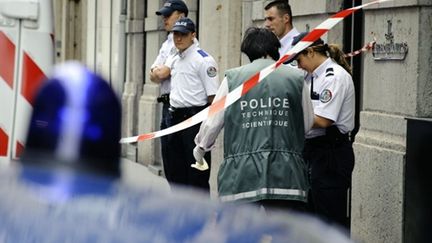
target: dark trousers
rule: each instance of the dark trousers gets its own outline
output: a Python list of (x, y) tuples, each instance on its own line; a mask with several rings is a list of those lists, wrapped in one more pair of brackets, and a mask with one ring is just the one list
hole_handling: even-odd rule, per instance
[(347, 139), (329, 139), (324, 136), (310, 140), (306, 140), (304, 154), (305, 159), (308, 163), (310, 173), (311, 191), (309, 199), (309, 208), (318, 215), (331, 223), (336, 223), (349, 229), (350, 227), (350, 217), (348, 205), (349, 199), (348, 191), (351, 185), (351, 177), (354, 166), (354, 155), (351, 142)]
[[(164, 164), (167, 168), (166, 178), (170, 184), (177, 184), (195, 187), (203, 190), (209, 193), (209, 185), (210, 169), (205, 171), (201, 171), (191, 167), (195, 162), (193, 155), (193, 150), (195, 146), (194, 139), (200, 128), (200, 124), (196, 125), (173, 134), (167, 135), (169, 150), (169, 158)], [(177, 109), (170, 112), (170, 124), (173, 125), (177, 124), (183, 121), (197, 113), (206, 107), (203, 107), (196, 107)], [(206, 153), (204, 157), (211, 168), (211, 157), (210, 153)]]
[[(170, 151), (168, 147), (168, 140), (167, 136), (164, 136), (160, 138), (161, 144), (161, 151), (162, 159), (164, 170), (165, 175), (169, 174), (170, 172), (166, 170), (168, 169), (169, 170), (168, 166), (166, 166), (166, 161), (168, 161), (168, 157)], [(169, 103), (163, 103), (162, 111), (162, 115), (160, 127), (161, 131), (162, 130), (171, 126), (170, 125)]]

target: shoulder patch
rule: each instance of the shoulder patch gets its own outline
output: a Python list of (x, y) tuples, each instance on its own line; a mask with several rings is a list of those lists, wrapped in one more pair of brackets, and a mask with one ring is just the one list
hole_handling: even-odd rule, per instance
[(330, 101), (332, 98), (332, 92), (328, 89), (324, 89), (326, 90), (323, 90), (319, 96), (319, 98), (322, 103), (326, 103)]
[(327, 68), (325, 72), (326, 76), (325, 74), (325, 77), (334, 76), (334, 70), (331, 66), (330, 68)]
[(216, 67), (212, 66), (208, 67), (207, 71), (207, 75), (210, 77), (215, 77), (217, 75), (217, 71)]
[(197, 50), (197, 52), (203, 57), (207, 57), (208, 55), (206, 52), (201, 49)]

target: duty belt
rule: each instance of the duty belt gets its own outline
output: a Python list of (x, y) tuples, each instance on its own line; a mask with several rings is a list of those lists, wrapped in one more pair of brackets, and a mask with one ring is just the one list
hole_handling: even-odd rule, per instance
[(168, 94), (164, 94), (160, 95), (157, 99), (157, 102), (167, 104), (169, 104), (169, 92)]
[(340, 133), (339, 129), (335, 126), (331, 126), (326, 129), (326, 134), (322, 136), (306, 139), (306, 144), (315, 145), (323, 145), (321, 146), (327, 145), (331, 145), (345, 143), (351, 143), (350, 133), (344, 134)]
[(190, 107), (180, 108), (176, 108), (172, 106), (171, 105), (168, 109), (170, 113), (173, 117), (179, 117), (186, 118), (191, 117), (197, 113), (204, 109), (208, 106), (208, 104), (203, 106)]

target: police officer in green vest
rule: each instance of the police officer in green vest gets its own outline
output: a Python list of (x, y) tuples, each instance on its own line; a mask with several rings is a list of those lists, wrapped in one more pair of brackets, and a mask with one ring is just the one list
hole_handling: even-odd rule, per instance
[[(303, 84), (303, 74), (299, 69), (282, 65), (270, 74), (253, 89), (224, 111), (220, 112), (203, 123), (195, 139), (196, 146), (194, 150), (194, 156), (198, 164), (203, 163), (203, 157), (204, 153), (211, 150), (220, 131), (224, 126), (224, 159), (220, 167), (217, 180), (219, 197), (222, 201), (255, 202), (265, 207), (284, 208), (299, 210), (304, 210), (307, 200), (307, 194), (309, 187), (307, 176), (307, 167), (302, 156), (305, 133), (311, 128), (313, 121), (313, 112), (311, 102), (306, 89)], [(280, 43), (275, 35), (268, 29), (252, 27), (246, 31), (240, 50), (247, 55), (251, 63), (227, 71), (224, 79), (216, 95), (215, 100), (220, 99), (267, 66), (274, 64), (279, 58), (279, 51)]]

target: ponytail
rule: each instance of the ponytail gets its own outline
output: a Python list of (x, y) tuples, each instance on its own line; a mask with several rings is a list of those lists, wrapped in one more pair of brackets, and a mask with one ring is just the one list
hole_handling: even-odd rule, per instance
[(311, 47), (313, 51), (320, 53), (321, 55), (328, 56), (327, 53), (329, 54), (330, 58), (332, 58), (335, 62), (341, 66), (352, 76), (352, 72), (351, 68), (349, 64), (346, 60), (344, 54), (340, 48), (335, 44), (320, 44), (318, 45), (309, 47), (310, 49)]
[(341, 66), (351, 75), (352, 75), (352, 71), (350, 66), (348, 62), (346, 60), (344, 55), (345, 55), (342, 51), (337, 45), (333, 44), (329, 44), (328, 47), (328, 52), (331, 58)]

